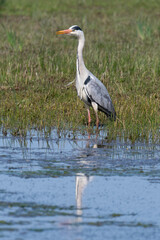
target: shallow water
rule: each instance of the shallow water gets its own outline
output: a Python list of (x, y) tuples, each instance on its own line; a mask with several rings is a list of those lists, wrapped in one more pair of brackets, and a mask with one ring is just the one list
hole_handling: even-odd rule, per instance
[(65, 137), (59, 137), (54, 129), (49, 137), (33, 131), (24, 139), (17, 137), (0, 135), (0, 220), (0, 239), (4, 239), (8, 240), (13, 239), (22, 240), (35, 239), (54, 239), (65, 240), (75, 239), (79, 240), (90, 239), (139, 239), (159, 239), (160, 235), (160, 146), (157, 144), (139, 142), (132, 144), (130, 141), (126, 142), (118, 138), (113, 141), (109, 141), (104, 137), (103, 133), (97, 137), (93, 136), (89, 140), (87, 135), (77, 134), (75, 137), (69, 134)]

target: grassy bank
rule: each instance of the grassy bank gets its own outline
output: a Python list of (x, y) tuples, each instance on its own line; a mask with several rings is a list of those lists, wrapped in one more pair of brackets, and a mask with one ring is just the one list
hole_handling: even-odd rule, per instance
[[(100, 120), (108, 130), (110, 135), (114, 136), (124, 134), (132, 139), (143, 137), (147, 138), (151, 134), (158, 137), (158, 131), (160, 124), (160, 24), (159, 20), (160, 2), (155, 0), (143, 1), (131, 0), (127, 2), (123, 0), (107, 1), (101, 0), (97, 1), (49, 0), (44, 1), (18, 0), (5, 0), (0, 2), (0, 114), (0, 123), (3, 128), (25, 129), (34, 126), (38, 128), (53, 127), (63, 128), (67, 127), (76, 129), (87, 124), (87, 114), (83, 103), (78, 99), (74, 85), (66, 87), (67, 83), (74, 80), (76, 71), (75, 67), (77, 40), (62, 36), (56, 36), (55, 31), (77, 24), (85, 31), (86, 43), (84, 54), (86, 67), (105, 84), (112, 98), (117, 113), (118, 119), (115, 123), (108, 121), (104, 115), (100, 113)], [(93, 125), (96, 119), (92, 113)]]

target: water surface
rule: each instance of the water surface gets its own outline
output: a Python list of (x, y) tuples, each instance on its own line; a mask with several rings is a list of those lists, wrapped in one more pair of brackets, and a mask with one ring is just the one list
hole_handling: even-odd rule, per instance
[(132, 143), (119, 138), (109, 142), (104, 136), (103, 131), (98, 137), (92, 136), (89, 140), (87, 134), (82, 136), (78, 132), (76, 136), (69, 134), (60, 138), (54, 129), (50, 136), (33, 131), (27, 135), (25, 139), (18, 137), (14, 137), (10, 134), (6, 136), (0, 135), (0, 234), (0, 238), (8, 240), (13, 239), (54, 239), (65, 240), (76, 239), (80, 240), (87, 239), (137, 239), (159, 239), (160, 235), (160, 146), (157, 144), (140, 142)]

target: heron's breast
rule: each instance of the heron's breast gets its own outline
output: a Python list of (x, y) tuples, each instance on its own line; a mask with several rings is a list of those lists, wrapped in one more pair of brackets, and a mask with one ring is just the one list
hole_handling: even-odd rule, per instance
[(77, 93), (80, 99), (86, 104), (90, 106), (91, 104), (90, 105), (90, 100), (87, 95), (84, 88), (83, 79), (82, 79), (77, 75), (76, 81), (76, 85)]
[(83, 102), (89, 106), (91, 106), (91, 101), (87, 95), (83, 87), (82, 92), (82, 98), (81, 98)]

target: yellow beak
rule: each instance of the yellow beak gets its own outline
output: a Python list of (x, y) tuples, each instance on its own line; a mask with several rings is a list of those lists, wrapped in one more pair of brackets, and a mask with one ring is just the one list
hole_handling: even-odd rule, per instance
[(73, 31), (71, 29), (67, 29), (65, 30), (57, 31), (56, 34), (67, 34)]

